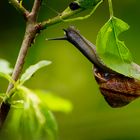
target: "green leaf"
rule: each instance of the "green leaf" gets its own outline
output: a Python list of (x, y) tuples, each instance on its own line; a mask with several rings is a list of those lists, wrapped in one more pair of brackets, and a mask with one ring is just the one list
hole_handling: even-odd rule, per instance
[[(83, 20), (89, 18), (95, 11), (98, 7), (103, 1), (104, 0), (77, 0), (73, 2), (77, 4), (78, 4), (78, 8), (74, 10), (69, 7), (71, 6), (69, 6), (60, 14), (62, 15), (63, 15), (63, 16), (59, 16), (64, 20), (62, 21), (66, 22), (70, 22), (79, 20)], [(72, 15), (75, 13), (80, 12), (88, 9), (92, 9), (91, 10), (87, 15), (83, 16), (81, 16), (73, 18), (67, 19), (63, 19), (63, 18), (64, 16), (64, 15)], [(77, 10), (79, 11), (76, 11)]]
[[(14, 101), (13, 101), (10, 103), (13, 108), (17, 108), (18, 109), (23, 108), (24, 102), (24, 100), (16, 100)], [(10, 102), (10, 101), (9, 100), (9, 102)]]
[(128, 24), (121, 20), (115, 17), (112, 17), (101, 29), (98, 34), (96, 42), (97, 48), (97, 52), (99, 56), (105, 64), (108, 67), (117, 72), (126, 76), (131, 77), (137, 78), (138, 74), (140, 79), (140, 74), (132, 65), (132, 58), (130, 53), (128, 49), (125, 45), (124, 42), (119, 40), (118, 37), (120, 33), (125, 31), (129, 29), (129, 28)]
[(0, 77), (3, 77), (4, 78), (13, 84), (15, 84), (15, 82), (10, 75), (2, 72), (0, 72)]
[(71, 102), (65, 99), (61, 98), (58, 96), (57, 96), (54, 94), (53, 93), (42, 90), (35, 90), (34, 92), (36, 93), (44, 104), (46, 104), (46, 105), (50, 110), (55, 111), (60, 111), (66, 113), (67, 113), (71, 112), (73, 107)]
[(74, 2), (78, 3), (78, 5), (82, 8), (90, 8), (94, 6), (99, 2), (103, 0), (77, 0)]
[(55, 119), (51, 112), (49, 111), (47, 106), (43, 103), (42, 102), (39, 97), (35, 95), (35, 93), (31, 90), (27, 89), (26, 87), (20, 86), (19, 86), (16, 92), (12, 97), (10, 101), (10, 102), (12, 105), (9, 113), (4, 125), (3, 129), (2, 129), (0, 137), (7, 140), (15, 139), (26, 140), (56, 140), (57, 136), (57, 127)]
[(20, 0), (20, 7), (22, 7), (23, 1), (24, 0)]
[(0, 101), (4, 99), (6, 97), (6, 93), (0, 93)]
[(7, 60), (1, 59), (0, 60), (0, 72), (7, 74), (11, 74), (13, 70), (10, 66), (10, 64)]
[(3, 59), (0, 59), (0, 77), (2, 77), (9, 81), (10, 82), (14, 84), (15, 83), (11, 76), (8, 74), (11, 74), (13, 70), (10, 66), (10, 63), (7, 61)]
[(20, 79), (20, 83), (22, 84), (26, 81), (30, 79), (35, 72), (43, 67), (47, 66), (47, 65), (51, 64), (51, 61), (41, 60), (43, 61), (41, 61), (36, 64), (29, 67), (21, 77)]

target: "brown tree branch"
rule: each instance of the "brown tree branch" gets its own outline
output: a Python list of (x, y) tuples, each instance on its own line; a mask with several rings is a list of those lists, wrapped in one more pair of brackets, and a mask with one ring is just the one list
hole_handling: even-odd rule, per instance
[[(25, 33), (23, 41), (21, 47), (16, 63), (12, 75), (13, 80), (17, 81), (19, 77), (23, 67), (26, 55), (27, 55), (28, 49), (31, 45), (33, 42), (38, 31), (37, 20), (37, 16), (39, 12), (40, 7), (42, 2), (42, 0), (35, 0), (33, 6), (32, 10), (27, 16), (27, 20)], [(7, 93), (11, 90), (12, 86), (9, 86), (7, 92)]]
[(32, 20), (36, 21), (37, 19), (38, 14), (41, 6), (42, 0), (35, 0), (34, 3), (34, 5), (33, 5), (31, 13), (30, 13), (34, 19)]
[[(24, 63), (28, 50), (31, 45), (32, 44), (37, 32), (37, 30), (34, 24), (27, 23), (26, 29), (23, 41), (21, 47), (21, 49), (20, 49), (18, 57), (15, 65), (14, 70), (12, 74), (12, 78), (16, 81), (17, 81), (19, 77), (23, 67)], [(12, 84), (9, 84), (7, 91), (7, 93), (10, 91), (13, 86)]]

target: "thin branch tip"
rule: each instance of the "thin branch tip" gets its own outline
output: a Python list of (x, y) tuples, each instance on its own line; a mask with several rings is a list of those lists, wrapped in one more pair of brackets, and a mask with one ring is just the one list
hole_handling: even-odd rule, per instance
[(18, 11), (24, 15), (24, 17), (29, 14), (29, 11), (23, 7), (23, 5), (17, 0), (9, 0), (9, 2), (12, 6), (13, 4), (13, 8), (14, 6)]
[(34, 2), (31, 12), (32, 17), (35, 22), (37, 19), (37, 17), (39, 13), (40, 8), (42, 3), (42, 0), (34, 0)]

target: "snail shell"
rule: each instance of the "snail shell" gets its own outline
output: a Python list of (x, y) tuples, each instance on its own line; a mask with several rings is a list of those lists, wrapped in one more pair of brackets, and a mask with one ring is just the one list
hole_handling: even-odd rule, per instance
[(99, 85), (99, 90), (100, 88), (101, 93), (104, 97), (108, 104), (112, 107), (117, 108), (115, 107), (120, 107), (124, 106), (128, 104), (132, 101), (140, 96), (140, 81), (137, 80), (133, 78), (130, 78), (120, 74), (113, 74), (104, 72), (95, 66), (94, 69), (94, 75), (96, 80)]

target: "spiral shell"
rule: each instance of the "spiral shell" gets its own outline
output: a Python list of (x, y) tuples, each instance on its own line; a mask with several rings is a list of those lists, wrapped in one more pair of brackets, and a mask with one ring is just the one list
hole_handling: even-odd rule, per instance
[(94, 75), (96, 80), (99, 85), (100, 90), (105, 99), (110, 106), (116, 108), (116, 107), (120, 107), (124, 106), (128, 104), (132, 101), (140, 96), (140, 81), (136, 80), (137, 79), (127, 77), (120, 74), (113, 74), (104, 72), (96, 67), (94, 67)]

